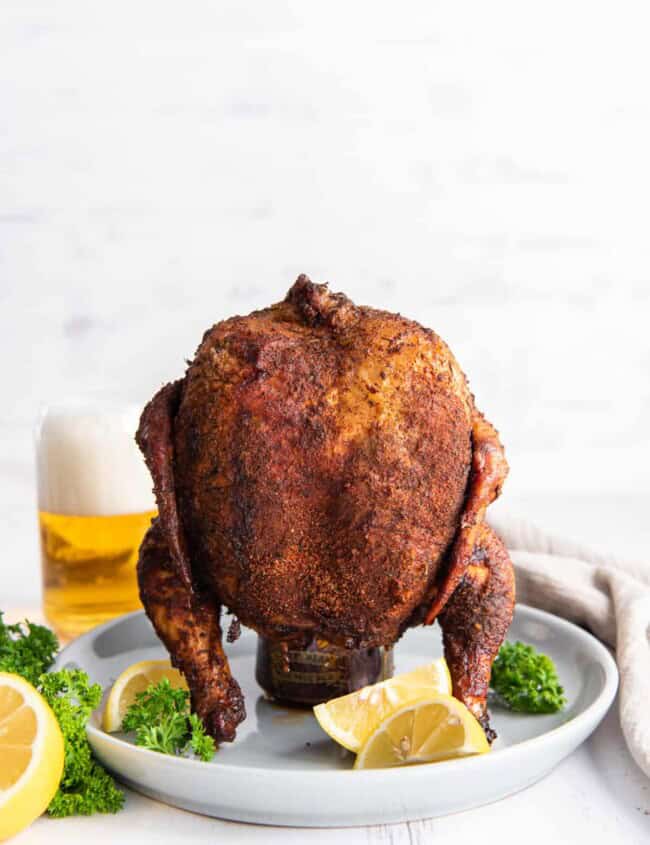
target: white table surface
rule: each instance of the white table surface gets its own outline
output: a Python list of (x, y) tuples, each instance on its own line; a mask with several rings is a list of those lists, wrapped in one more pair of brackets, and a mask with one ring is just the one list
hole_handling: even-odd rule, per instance
[[(637, 843), (650, 842), (650, 782), (633, 763), (621, 734), (615, 705), (593, 736), (540, 783), (503, 801), (488, 806), (448, 817), (399, 825), (341, 829), (293, 829), (264, 827), (206, 818), (166, 806), (127, 790), (126, 807), (119, 815), (59, 820), (41, 819), (15, 839), (16, 845), (54, 845), (81, 842), (91, 839), (95, 845), (119, 841), (123, 845), (177, 841), (252, 843), (421, 843), (446, 840), (461, 845), (478, 841), (507, 843), (542, 842)], [(519, 498), (516, 504), (520, 513), (535, 513), (545, 527), (580, 540), (617, 548), (632, 557), (641, 557), (650, 540), (650, 528), (644, 521), (645, 502), (643, 497), (553, 496), (546, 494)], [(11, 615), (38, 614), (38, 605), (10, 609)]]

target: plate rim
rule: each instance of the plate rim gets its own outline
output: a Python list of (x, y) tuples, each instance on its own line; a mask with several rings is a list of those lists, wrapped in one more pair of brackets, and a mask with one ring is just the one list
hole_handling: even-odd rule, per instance
[[(575, 624), (552, 613), (518, 602), (515, 609), (521, 609), (529, 617), (570, 631), (571, 635), (595, 650), (605, 675), (603, 687), (596, 699), (577, 715), (563, 723), (539, 735), (497, 750), (494, 755), (473, 755), (463, 758), (442, 761), (436, 764), (436, 769), (461, 766), (484, 765), (486, 758), (504, 760), (515, 757), (531, 748), (548, 744), (549, 738), (558, 739), (573, 734), (584, 725), (598, 724), (610, 708), (618, 689), (619, 675), (616, 663), (606, 646), (592, 634)], [(413, 765), (409, 766), (359, 770), (351, 769), (335, 769), (293, 768), (282, 771), (284, 776), (296, 776), (316, 779), (352, 776), (359, 778), (396, 777), (403, 781), (405, 776), (414, 778), (425, 777), (431, 771), (428, 765)], [(165, 755), (136, 745), (104, 731), (89, 721), (87, 728), (88, 735), (125, 752), (140, 755), (144, 759), (161, 760), (191, 771), (207, 772), (204, 761), (170, 755)], [(141, 609), (117, 617), (87, 632), (66, 645), (57, 656), (54, 666), (61, 669), (66, 660), (66, 653), (82, 639), (91, 641), (105, 631), (131, 617), (147, 614)], [(234, 764), (225, 762), (217, 765), (218, 771), (232, 775), (253, 774), (257, 776), (277, 776), (277, 768)]]

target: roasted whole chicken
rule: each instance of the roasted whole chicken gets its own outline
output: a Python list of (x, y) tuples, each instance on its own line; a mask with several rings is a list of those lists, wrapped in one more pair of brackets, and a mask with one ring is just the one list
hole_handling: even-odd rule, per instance
[(188, 683), (193, 707), (214, 739), (230, 741), (245, 715), (243, 697), (223, 651), (220, 615), (223, 607), (264, 637), (302, 647), (316, 636), (346, 648), (390, 647), (410, 625), (439, 621), (454, 691), (491, 735), (486, 705), (491, 666), (511, 620), (514, 602), (513, 570), (506, 548), (484, 520), (486, 509), (500, 491), (508, 469), (497, 432), (476, 408), (464, 375), (446, 344), (433, 332), (402, 316), (357, 305), (300, 275), (283, 301), (266, 309), (220, 322), (207, 331), (183, 379), (162, 387), (143, 412), (136, 438), (153, 478), (159, 513), (142, 544), (138, 568), (141, 598), (148, 616)]

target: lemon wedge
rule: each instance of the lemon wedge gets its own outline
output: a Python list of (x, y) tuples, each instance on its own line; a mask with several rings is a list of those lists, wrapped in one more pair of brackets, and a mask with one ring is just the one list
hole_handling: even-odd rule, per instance
[(358, 755), (354, 769), (384, 768), (414, 764), (429, 763), (488, 752), (489, 744), (481, 726), (464, 704), (449, 695), (434, 695), (400, 708), (386, 718), (370, 736)]
[(56, 792), (63, 773), (64, 757), (64, 741), (58, 722), (50, 707), (34, 687), (18, 675), (0, 672), (0, 840), (7, 839), (30, 824), (44, 812)]
[(353, 693), (329, 701), (314, 707), (314, 714), (323, 730), (333, 739), (350, 751), (358, 752), (386, 716), (410, 702), (436, 693), (451, 694), (451, 679), (444, 657), (409, 672), (361, 689)]
[(169, 681), (172, 687), (187, 689), (186, 681), (180, 672), (172, 667), (168, 659), (144, 661), (132, 665), (122, 672), (113, 684), (103, 713), (102, 726), (105, 731), (110, 733), (121, 730), (122, 721), (128, 708), (135, 700), (136, 694), (144, 691), (152, 684), (156, 684), (166, 677)]

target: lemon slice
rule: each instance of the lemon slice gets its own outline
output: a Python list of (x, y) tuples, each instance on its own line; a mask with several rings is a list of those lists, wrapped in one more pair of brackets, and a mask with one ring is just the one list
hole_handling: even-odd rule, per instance
[(8, 838), (24, 828), (44, 812), (56, 792), (62, 775), (64, 762), (64, 743), (60, 727), (50, 707), (34, 687), (18, 675), (0, 672), (0, 841)]
[(137, 693), (145, 691), (149, 685), (158, 683), (166, 677), (174, 688), (188, 688), (185, 679), (179, 671), (172, 667), (168, 659), (160, 660), (143, 661), (132, 665), (122, 672), (112, 686), (105, 708), (102, 721), (102, 728), (109, 733), (121, 730), (122, 720), (129, 706), (134, 702)]
[(413, 701), (435, 693), (451, 694), (451, 680), (445, 659), (440, 658), (409, 673), (402, 674), (316, 706), (313, 711), (321, 727), (330, 737), (350, 751), (357, 752), (386, 716), (400, 707)]
[(476, 719), (461, 702), (449, 695), (433, 695), (400, 708), (386, 718), (369, 738), (358, 755), (354, 769), (384, 768), (414, 764), (429, 763), (488, 752), (489, 745), (484, 732)]

